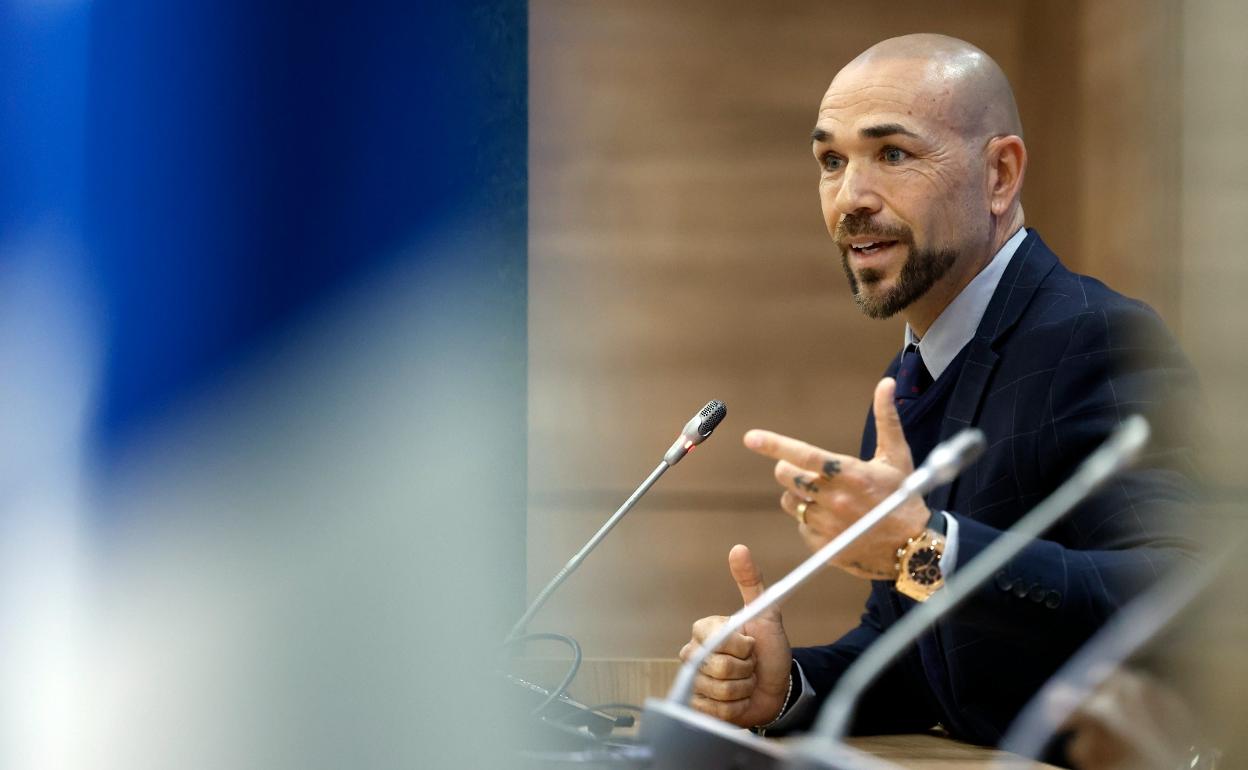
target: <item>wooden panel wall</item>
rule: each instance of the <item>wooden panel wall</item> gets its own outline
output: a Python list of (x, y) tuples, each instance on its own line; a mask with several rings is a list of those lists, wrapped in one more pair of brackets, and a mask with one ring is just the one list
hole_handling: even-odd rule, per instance
[[(533, 0), (530, 9), (530, 504), (528, 538), (530, 594), (542, 585), (656, 464), (681, 424), (712, 396), (728, 403), (730, 416), (715, 437), (669, 473), (532, 626), (573, 632), (590, 656), (674, 656), (695, 618), (740, 606), (724, 557), (737, 541), (753, 546), (766, 574), (777, 577), (807, 555), (791, 520), (778, 510), (769, 463), (742, 449), (739, 436), (749, 427), (775, 428), (832, 449), (855, 453), (871, 389), (901, 339), (900, 323), (869, 321), (856, 311), (820, 215), (808, 138), (819, 100), (838, 67), (879, 39), (911, 31), (940, 31), (973, 41), (997, 58), (1017, 88), (1033, 162), (1024, 196), (1028, 218), (1074, 267), (1097, 271), (1112, 284), (1128, 277), (1135, 293), (1170, 302), (1161, 280), (1176, 225), (1157, 203), (1146, 209), (1156, 219), (1139, 226), (1131, 216), (1114, 226), (1133, 234), (1128, 255), (1116, 246), (1109, 258), (1086, 256), (1112, 238), (1102, 230), (1105, 197), (1114, 191), (1105, 166), (1138, 162), (1141, 158), (1080, 159), (1103, 144), (1104, 105), (1117, 91), (1141, 88), (1134, 76), (1155, 31), (1148, 27), (1115, 54), (1091, 34), (1102, 20), (1081, 3), (983, 0), (948, 4), (908, 0), (877, 10), (847, 1), (792, 3)], [(832, 570), (790, 600), (785, 617), (794, 643), (828, 642), (856, 622), (866, 585)], [(1135, 270), (1152, 258), (1163, 263), (1157, 274)], [(1163, 128), (1137, 125), (1145, 143)], [(1118, 105), (1124, 111), (1141, 109), (1142, 97)], [(1121, 180), (1139, 188), (1139, 174)]]
[(1241, 149), (1248, 120), (1248, 89), (1242, 81), (1248, 70), (1248, 50), (1241, 37), (1248, 24), (1248, 4), (1235, 0), (1206, 0), (1184, 4), (1182, 24), (1182, 93), (1180, 109), (1184, 119), (1182, 138), (1182, 225), (1179, 243), (1181, 330), (1184, 344), (1198, 365), (1205, 383), (1212, 431), (1207, 461), (1213, 480), (1229, 488), (1239, 516), (1245, 516), (1245, 448), (1248, 444), (1248, 421), (1241, 417), (1248, 374), (1248, 310), (1243, 299), (1248, 286), (1248, 262), (1243, 255), (1243, 245), (1248, 242), (1248, 155)]
[(1074, 175), (1081, 199), (1081, 270), (1104, 279), (1120, 292), (1145, 299), (1176, 325), (1180, 292), (1179, 231), (1180, 173), (1180, 12), (1178, 2), (1104, 0), (1086, 3), (1078, 25), (1083, 60), (1079, 80), (1080, 137), (1067, 159), (1079, 169)]

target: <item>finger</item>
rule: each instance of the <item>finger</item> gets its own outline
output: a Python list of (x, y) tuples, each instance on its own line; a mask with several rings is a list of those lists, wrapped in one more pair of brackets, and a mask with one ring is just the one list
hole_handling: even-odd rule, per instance
[(798, 514), (798, 506), (805, 502), (806, 505), (806, 517), (808, 517), (815, 505), (812, 501), (787, 490), (781, 494), (780, 503), (782, 509), (800, 523), (802, 518)]
[[(780, 501), (781, 508), (800, 525), (806, 523), (817, 511), (817, 504), (812, 500), (789, 491), (785, 491), (782, 495)], [(804, 511), (799, 510), (801, 505), (805, 505)]]
[[(800, 500), (819, 500), (825, 508), (829, 506), (832, 499), (845, 500), (847, 495), (858, 495), (866, 488), (870, 489), (871, 479), (854, 473), (847, 473), (834, 479), (814, 474), (787, 461), (781, 460), (775, 464), (774, 475), (777, 483), (789, 490)], [(866, 470), (870, 467), (862, 465), (861, 469)]]
[[(841, 508), (824, 506), (817, 502), (787, 491), (781, 495), (780, 504), (785, 512), (794, 518), (797, 524), (812, 530), (817, 530), (827, 536), (835, 535), (845, 528), (846, 523), (853, 520), (853, 515), (844, 513)], [(830, 499), (833, 506), (844, 505), (847, 498), (839, 491), (829, 497), (825, 495), (820, 499)], [(799, 515), (799, 507), (805, 503), (804, 515)]]
[[(754, 638), (738, 633), (734, 633), (714, 651), (743, 659), (749, 658), (753, 651)], [(699, 649), (703, 643), (721, 626), (723, 621), (722, 616), (712, 618), (705, 618), (696, 622), (693, 629), (693, 639), (691, 643), (697, 644)]]
[(762, 577), (761, 572), (753, 561), (749, 548), (744, 545), (738, 544), (731, 549), (729, 555), (729, 565), (732, 576), (737, 585), (744, 604), (748, 604), (764, 592), (765, 588)]
[(785, 460), (779, 460), (774, 467), (774, 477), (780, 485), (791, 490), (804, 499), (811, 499), (824, 488), (826, 481), (810, 471), (795, 465)]
[(715, 678), (699, 673), (695, 678), (694, 690), (696, 693), (717, 701), (728, 702), (749, 698), (756, 686), (756, 679), (752, 675), (743, 679), (724, 680)]
[(726, 616), (715, 615), (701, 618), (694, 622), (692, 629), (692, 643), (700, 644), (716, 632), (721, 625), (727, 620)]
[(807, 525), (798, 524), (799, 533), (809, 550), (813, 552), (817, 551), (821, 548), (828, 542), (827, 538), (819, 535)]
[(750, 699), (742, 699), (737, 701), (727, 702), (718, 701), (695, 693), (690, 701), (690, 705), (697, 710), (724, 721), (731, 721), (742, 715), (750, 705)]
[(729, 655), (717, 653), (710, 656), (700, 667), (700, 671), (714, 678), (727, 680), (732, 679), (743, 679), (753, 675), (755, 668), (755, 659), (751, 657), (745, 660)]
[(744, 443), (746, 447), (759, 454), (779, 460), (784, 460), (814, 473), (832, 477), (862, 462), (854, 457), (828, 451), (793, 438), (769, 431), (755, 429), (747, 432), (744, 437)]
[(877, 435), (875, 457), (885, 459), (893, 466), (908, 472), (913, 466), (909, 445), (906, 441), (894, 398), (896, 383), (893, 378), (885, 377), (877, 384), (874, 394), (873, 410)]
[(690, 641), (682, 647), (678, 655), (679, 659), (683, 662), (687, 661), (696, 653), (700, 646), (696, 642)]

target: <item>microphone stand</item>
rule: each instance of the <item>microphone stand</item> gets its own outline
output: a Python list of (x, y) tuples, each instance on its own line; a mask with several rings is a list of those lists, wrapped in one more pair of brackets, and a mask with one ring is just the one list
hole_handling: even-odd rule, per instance
[[(726, 416), (726, 407), (721, 401), (712, 399), (685, 424), (677, 438), (654, 470), (590, 539), (555, 575), (537, 595), (503, 640), (505, 649), (535, 638), (556, 638), (570, 644), (574, 651), (574, 662), (561, 684), (553, 691), (506, 674), (505, 680), (516, 686), (511, 691), (512, 697), (521, 697), (538, 703), (528, 712), (544, 728), (545, 738), (564, 743), (582, 744), (587, 740), (597, 740), (609, 735), (613, 728), (631, 726), (633, 717), (613, 717), (566, 698), (566, 689), (576, 675), (581, 659), (580, 646), (570, 637), (558, 634), (525, 634), (528, 624), (555, 592), (669, 468), (673, 466), (710, 435)], [(547, 720), (548, 708), (557, 703), (558, 710), (572, 713), (576, 724), (567, 719)], [(586, 727), (590, 735), (583, 735), (578, 727)]]
[(707, 658), (734, 633), (767, 609), (780, 602), (842, 551), (900, 506), (912, 495), (922, 495), (934, 488), (951, 481), (983, 451), (986, 440), (978, 429), (966, 429), (934, 449), (920, 468), (909, 475), (896, 490), (792, 571), (731, 617), (701, 647), (698, 653), (682, 666), (665, 700), (648, 699), (642, 717), (641, 739), (654, 750), (654, 768), (723, 767), (776, 767), (787, 753), (779, 746), (688, 708), (697, 671)]
[(588, 556), (651, 487), (670, 466), (665, 458), (623, 504), (573, 557), (559, 571), (538, 594), (525, 612), (510, 630), (504, 642), (506, 644), (523, 634), (528, 624), (555, 591), (581, 564)]
[(713, 399), (688, 421), (677, 438), (658, 465), (623, 504), (574, 556), (564, 566), (539, 593), (505, 638), (505, 646), (523, 634), (528, 624), (553, 593), (587, 557), (640, 499), (653, 486), (666, 470), (677, 463), (694, 447), (706, 439), (726, 416), (726, 406), (720, 401)]

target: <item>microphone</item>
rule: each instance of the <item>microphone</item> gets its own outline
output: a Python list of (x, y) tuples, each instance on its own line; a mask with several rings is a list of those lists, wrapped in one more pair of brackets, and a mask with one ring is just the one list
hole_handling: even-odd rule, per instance
[(823, 756), (841, 743), (848, 730), (854, 707), (862, 694), (893, 660), (915, 642), (919, 636), (991, 578), (996, 571), (1111, 477), (1134, 461), (1148, 439), (1150, 426), (1141, 415), (1130, 416), (1082, 463), (1065, 483), (1002, 534), (978, 556), (956, 571), (946, 582), (944, 588), (913, 608), (865, 650), (858, 660), (845, 671), (820, 713), (811, 736), (795, 743), (794, 752), (797, 768), (833, 768)]
[(967, 428), (934, 449), (920, 467), (904, 479), (896, 490), (796, 568), (727, 620), (680, 669), (666, 699), (648, 698), (641, 721), (641, 741), (653, 749), (653, 770), (701, 767), (777, 768), (789, 750), (687, 707), (697, 671), (709, 656), (731, 635), (771, 606), (780, 602), (833, 558), (913, 495), (922, 495), (936, 487), (949, 482), (979, 457), (986, 445), (983, 432)]
[(686, 423), (680, 435), (659, 464), (623, 504), (590, 539), (565, 565), (539, 593), (525, 612), (508, 633), (504, 643), (508, 644), (524, 633), (528, 624), (553, 593), (580, 565), (624, 516), (657, 481), (662, 474), (686, 455), (692, 447), (702, 443), (724, 419), (727, 410), (723, 402), (712, 399), (695, 416)]
[(924, 463), (902, 481), (898, 489), (853, 523), (782, 579), (768, 588), (755, 600), (727, 620), (681, 668), (668, 696), (669, 701), (684, 704), (690, 699), (697, 670), (730, 636), (771, 606), (781, 601), (833, 558), (902, 504), (912, 495), (921, 495), (950, 481), (982, 454), (986, 444), (983, 433), (976, 429), (965, 429), (930, 452)]
[(696, 415), (686, 423), (679, 436), (664, 456), (664, 461), (669, 467), (674, 465), (687, 454), (694, 447), (706, 439), (726, 416), (726, 407), (721, 401), (712, 400)]

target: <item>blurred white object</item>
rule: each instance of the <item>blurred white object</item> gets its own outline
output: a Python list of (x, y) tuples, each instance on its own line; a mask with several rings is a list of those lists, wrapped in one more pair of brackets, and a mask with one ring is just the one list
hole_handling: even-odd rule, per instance
[(90, 335), (89, 304), (67, 258), (74, 247), (49, 229), (0, 244), (0, 421), (0, 766), (16, 768), (70, 768), (90, 765), (75, 739), (89, 726), (80, 692), (90, 672), (84, 666), (89, 621), (82, 463), (85, 455), (85, 428), (96, 380), (99, 344)]

